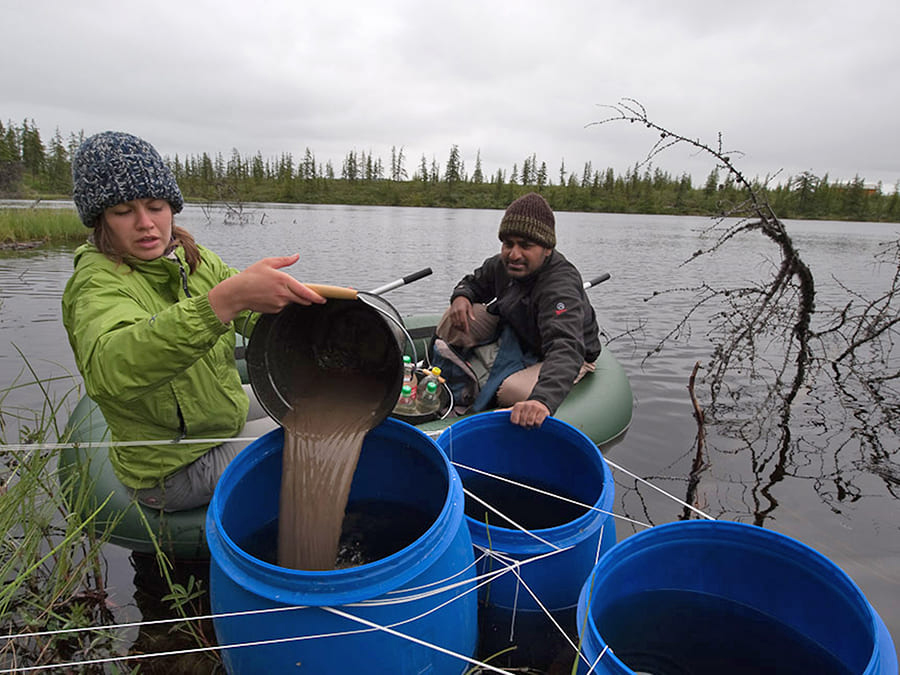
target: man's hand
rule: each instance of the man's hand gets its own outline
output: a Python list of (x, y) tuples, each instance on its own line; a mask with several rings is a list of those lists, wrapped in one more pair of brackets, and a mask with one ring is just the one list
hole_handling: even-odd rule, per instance
[(532, 400), (516, 402), (510, 409), (510, 421), (515, 424), (528, 428), (536, 428), (540, 427), (545, 419), (550, 416), (550, 412), (546, 405), (538, 401)]
[(473, 313), (471, 300), (464, 296), (458, 296), (453, 299), (450, 307), (449, 316), (452, 328), (460, 331), (467, 334), (469, 330), (469, 321), (475, 318)]

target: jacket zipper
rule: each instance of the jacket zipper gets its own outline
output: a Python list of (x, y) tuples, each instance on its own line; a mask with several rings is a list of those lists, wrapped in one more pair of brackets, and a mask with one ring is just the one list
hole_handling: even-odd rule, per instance
[[(178, 264), (182, 286), (186, 296), (188, 298), (192, 297), (188, 287), (188, 279), (186, 271), (180, 257), (179, 259), (176, 254), (175, 258)], [(177, 412), (180, 426), (179, 433), (174, 442), (178, 442), (184, 439), (186, 435), (186, 426), (181, 408), (176, 399)]]
[(187, 274), (182, 263), (180, 259), (176, 257), (176, 261), (177, 259), (183, 289), (187, 297), (192, 297), (188, 287), (188, 279)]

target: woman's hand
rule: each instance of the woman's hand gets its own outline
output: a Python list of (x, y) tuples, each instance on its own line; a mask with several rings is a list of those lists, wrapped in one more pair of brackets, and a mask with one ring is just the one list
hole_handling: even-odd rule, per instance
[(238, 274), (222, 281), (209, 291), (208, 296), (210, 304), (217, 317), (224, 323), (229, 323), (242, 311), (247, 310), (263, 313), (277, 313), (289, 304), (294, 303), (305, 305), (325, 303), (324, 298), (280, 269), (297, 263), (299, 253), (289, 256), (265, 258), (253, 264)]

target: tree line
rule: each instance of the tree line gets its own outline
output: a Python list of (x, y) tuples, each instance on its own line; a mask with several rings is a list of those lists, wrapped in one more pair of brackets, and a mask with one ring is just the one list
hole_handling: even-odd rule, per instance
[[(527, 189), (542, 192), (555, 210), (685, 215), (707, 215), (721, 212), (746, 197), (725, 166), (713, 168), (702, 185), (695, 185), (689, 173), (675, 176), (649, 164), (636, 164), (621, 174), (610, 168), (596, 168), (590, 161), (572, 171), (563, 162), (553, 171), (533, 153), (507, 170), (484, 173), (479, 150), (471, 171), (467, 169), (458, 145), (452, 146), (444, 163), (422, 156), (411, 168), (402, 147), (393, 147), (388, 161), (363, 151), (350, 150), (336, 167), (330, 159), (322, 163), (308, 147), (298, 157), (289, 151), (265, 159), (260, 152), (247, 156), (233, 148), (227, 156), (220, 153), (166, 157), (187, 200), (199, 202), (265, 202), (357, 204), (467, 208), (502, 208)], [(887, 195), (881, 183), (871, 188), (860, 175), (844, 183), (805, 172), (774, 185), (756, 183), (754, 187), (783, 218), (899, 222), (900, 214), (900, 180)], [(71, 194), (71, 158), (85, 136), (82, 132), (64, 138), (58, 128), (47, 143), (33, 120), (24, 120), (20, 125), (0, 123), (0, 197), (38, 198), (67, 197)]]

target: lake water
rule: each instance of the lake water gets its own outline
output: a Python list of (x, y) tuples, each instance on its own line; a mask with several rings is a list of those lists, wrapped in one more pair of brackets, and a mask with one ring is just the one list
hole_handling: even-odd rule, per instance
[[(634, 422), (625, 439), (607, 452), (608, 459), (676, 495), (685, 496), (697, 432), (687, 386), (695, 362), (709, 359), (709, 345), (702, 322), (688, 337), (646, 360), (642, 359), (690, 307), (690, 294), (651, 297), (656, 290), (693, 287), (700, 283), (737, 285), (767, 276), (769, 262), (777, 253), (757, 235), (741, 238), (713, 257), (682, 266), (694, 252), (711, 244), (704, 233), (713, 223), (706, 218), (605, 214), (558, 213), (557, 222), (558, 247), (589, 279), (607, 271), (612, 278), (589, 292), (612, 350), (630, 377), (635, 396)], [(697, 492), (704, 512), (718, 518), (758, 523), (803, 541), (834, 561), (856, 581), (889, 627), (896, 643), (900, 638), (900, 485), (898, 438), (883, 439), (892, 454), (886, 467), (873, 468), (851, 447), (844, 446), (844, 418), (824, 419), (818, 445), (775, 461), (765, 441), (748, 452), (710, 428), (707, 440), (708, 469), (701, 477)], [(425, 267), (433, 268), (433, 275), (385, 295), (401, 314), (442, 310), (457, 279), (500, 248), (496, 234), (501, 211), (371, 207), (251, 205), (237, 218), (221, 209), (209, 211), (190, 205), (176, 220), (230, 264), (240, 269), (262, 257), (300, 252), (300, 261), (289, 271), (300, 280), (370, 289)], [(50, 387), (56, 397), (74, 407), (75, 397), (65, 395), (79, 381), (60, 318), (60, 298), (71, 269), (72, 247), (51, 247), (15, 253), (0, 251), (0, 389), (34, 380), (25, 363), (40, 377), (61, 377)], [(817, 278), (817, 309), (841, 303), (841, 284), (869, 296), (886, 286), (891, 271), (872, 264), (880, 243), (898, 238), (900, 225), (789, 221), (788, 229)], [(616, 471), (616, 512), (652, 525), (679, 519), (684, 507)], [(3, 410), (39, 411), (41, 394), (27, 385), (6, 395)], [(121, 553), (112, 552), (111, 582), (126, 599), (131, 590), (131, 571)], [(22, 421), (7, 419), (6, 441), (17, 441), (16, 425), (30, 426), (27, 413)], [(617, 525), (620, 540), (637, 528), (622, 521)], [(703, 404), (706, 393), (698, 386), (697, 396)], [(815, 415), (808, 403), (802, 410)]]

